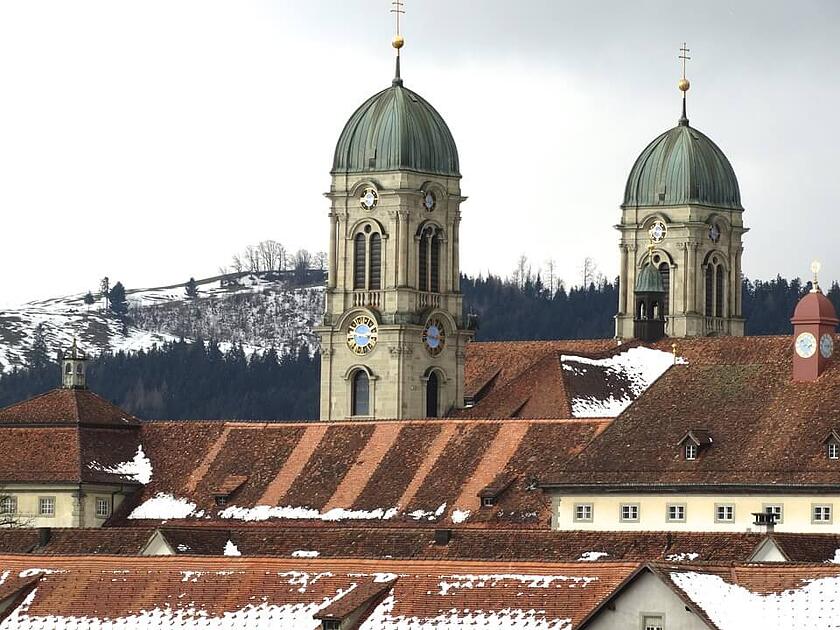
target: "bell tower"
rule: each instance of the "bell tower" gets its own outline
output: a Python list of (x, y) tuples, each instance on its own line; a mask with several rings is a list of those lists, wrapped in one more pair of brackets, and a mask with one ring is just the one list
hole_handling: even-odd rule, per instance
[(69, 351), (61, 354), (60, 361), (62, 368), (62, 385), (64, 389), (86, 389), (86, 375), (87, 357), (86, 353), (79, 348), (74, 338), (72, 346)]
[[(616, 318), (616, 338), (627, 339), (634, 337), (633, 289), (641, 272), (650, 264), (660, 272), (665, 293), (662, 306), (667, 337), (681, 337), (735, 335), (744, 335), (741, 298), (742, 237), (746, 232), (737, 177), (727, 157), (711, 139), (689, 124), (686, 109), (686, 97), (690, 84), (684, 73), (689, 50), (683, 45), (680, 56), (683, 64), (683, 75), (677, 86), (682, 93), (682, 112), (677, 125), (654, 139), (637, 159), (627, 180), (620, 222), (616, 227), (620, 233), (620, 274), (619, 301)], [(655, 245), (652, 251), (644, 251), (649, 240)]]
[[(316, 330), (321, 340), (321, 381), (320, 416), (323, 421), (361, 418), (414, 418), (440, 416), (464, 404), (464, 347), (472, 335), (464, 324), (459, 269), (459, 235), (461, 195), (457, 148), (447, 125), (435, 109), (418, 94), (406, 88), (400, 74), (400, 52), (405, 42), (398, 29), (392, 43), (396, 53), (396, 71), (391, 86), (368, 99), (351, 117), (338, 140), (331, 174), (329, 263), (323, 325)], [(398, 24), (403, 5), (395, 3)]]
[(794, 332), (793, 381), (806, 382), (817, 380), (827, 366), (833, 355), (834, 349), (834, 333), (839, 322), (835, 309), (831, 302), (822, 292), (819, 286), (817, 276), (820, 269), (820, 263), (815, 261), (811, 267), (814, 277), (811, 291), (798, 301), (792, 320)]

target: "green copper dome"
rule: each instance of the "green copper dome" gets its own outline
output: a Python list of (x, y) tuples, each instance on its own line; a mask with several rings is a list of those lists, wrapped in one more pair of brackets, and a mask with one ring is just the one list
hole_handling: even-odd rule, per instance
[(649, 293), (665, 293), (664, 285), (659, 271), (652, 265), (648, 263), (640, 271), (636, 281), (635, 291)]
[(636, 161), (628, 178), (623, 206), (668, 206), (690, 204), (701, 204), (728, 208), (741, 209), (739, 186), (733, 169), (728, 159), (715, 143), (701, 132), (689, 126), (686, 119), (682, 118), (679, 125), (662, 134), (649, 144)]
[(345, 126), (337, 143), (332, 172), (337, 173), (354, 173), (408, 170), (451, 176), (460, 176), (457, 148), (450, 131), (440, 114), (426, 101), (416, 93), (404, 87), (398, 77), (391, 87), (378, 93), (366, 101), (353, 115)]

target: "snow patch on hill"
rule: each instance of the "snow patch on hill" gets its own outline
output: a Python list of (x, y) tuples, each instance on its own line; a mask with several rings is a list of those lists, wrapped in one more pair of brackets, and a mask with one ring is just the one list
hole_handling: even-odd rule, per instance
[(130, 314), (125, 322), (104, 308), (101, 300), (90, 306), (84, 303), (84, 293), (31, 302), (14, 308), (0, 309), (0, 373), (28, 366), (37, 327), (41, 325), (50, 354), (71, 346), (74, 338), (92, 357), (105, 352), (135, 352), (149, 349), (177, 339), (216, 339), (224, 351), (234, 343), (242, 344), (247, 354), (274, 348), (281, 354), (304, 346), (314, 353), (317, 342), (311, 328), (320, 321), (323, 312), (324, 288), (316, 282), (304, 287), (293, 286), (290, 275), (238, 274), (197, 280), (197, 297), (188, 299), (184, 284), (126, 291)]

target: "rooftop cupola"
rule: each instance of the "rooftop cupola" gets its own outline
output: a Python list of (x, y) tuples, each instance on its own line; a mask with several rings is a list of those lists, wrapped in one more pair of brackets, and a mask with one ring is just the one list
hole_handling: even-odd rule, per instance
[(820, 270), (820, 263), (816, 261), (810, 266), (814, 276), (811, 291), (800, 299), (795, 309), (791, 322), (794, 328), (793, 377), (795, 381), (806, 382), (817, 380), (827, 366), (833, 355), (834, 347), (834, 334), (839, 321), (833, 304), (820, 290), (817, 276)]
[(87, 356), (85, 352), (79, 348), (75, 339), (69, 351), (62, 353), (61, 359), (62, 371), (62, 385), (64, 389), (87, 389), (86, 382), (86, 372)]

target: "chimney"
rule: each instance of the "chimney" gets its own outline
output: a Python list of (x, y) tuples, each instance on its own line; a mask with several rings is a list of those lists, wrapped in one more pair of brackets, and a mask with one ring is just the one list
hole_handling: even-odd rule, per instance
[(759, 512), (753, 513), (754, 519), (754, 525), (763, 529), (764, 532), (769, 534), (773, 533), (777, 516), (770, 507), (764, 512)]
[(38, 527), (38, 548), (46, 547), (49, 543), (51, 539), (51, 527)]
[(434, 544), (436, 545), (443, 546), (447, 545), (451, 541), (452, 535), (452, 529), (436, 529), (434, 535)]

